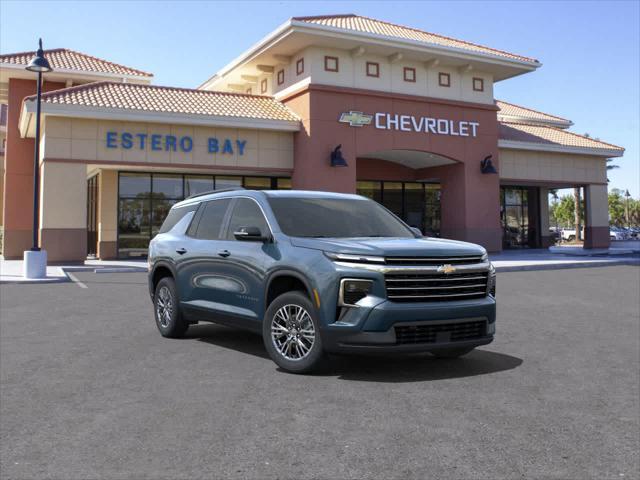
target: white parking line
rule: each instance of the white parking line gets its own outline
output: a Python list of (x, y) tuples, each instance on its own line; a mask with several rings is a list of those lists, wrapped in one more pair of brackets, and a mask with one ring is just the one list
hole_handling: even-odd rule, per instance
[(76, 276), (69, 272), (67, 272), (67, 276), (77, 285), (81, 288), (87, 289), (88, 287), (76, 277)]

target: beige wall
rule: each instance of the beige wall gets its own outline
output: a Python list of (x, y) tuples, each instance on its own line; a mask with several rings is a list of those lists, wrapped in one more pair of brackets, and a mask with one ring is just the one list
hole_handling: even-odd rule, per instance
[[(194, 166), (293, 169), (293, 133), (259, 130), (178, 126), (148, 123), (119, 122), (53, 117), (47, 117), (43, 137), (43, 159), (68, 159), (95, 162), (102, 161), (141, 164), (163, 164), (183, 167)], [(144, 150), (136, 147), (130, 149), (106, 147), (106, 135), (108, 131), (121, 132), (155, 134), (180, 136), (190, 136), (193, 140), (193, 148), (191, 152), (155, 151), (151, 149), (148, 140)], [(219, 138), (220, 142), (228, 138), (234, 143), (234, 154), (208, 153), (207, 141), (211, 137)], [(236, 140), (247, 140), (243, 155), (239, 155), (235, 144)]]
[(118, 207), (117, 203), (118, 187), (118, 172), (115, 170), (101, 170), (99, 175), (98, 198), (98, 242), (115, 242), (117, 239), (117, 215)]
[[(389, 57), (366, 54), (361, 56), (353, 56), (350, 51), (346, 50), (316, 47), (310, 47), (291, 57), (291, 64), (276, 66), (273, 75), (273, 88), (266, 93), (275, 94), (303, 80), (318, 84), (374, 90), (389, 92), (489, 104), (493, 104), (493, 77), (488, 73), (476, 71), (462, 72), (454, 67), (444, 65), (428, 67), (425, 63), (409, 59), (402, 59), (392, 62)], [(324, 56), (331, 56), (339, 58), (339, 72), (329, 72), (324, 69)], [(375, 62), (379, 64), (379, 78), (366, 76), (366, 62)], [(438, 72), (450, 73), (451, 87), (439, 87)], [(404, 80), (404, 67), (416, 68), (416, 82), (408, 82)], [(484, 92), (473, 91), (472, 79), (475, 77), (482, 78), (484, 82)], [(276, 80), (277, 71), (284, 68), (285, 72), (285, 83), (278, 86)], [(304, 57), (304, 74), (296, 75), (296, 61)]]
[(585, 188), (585, 195), (588, 199), (586, 213), (586, 224), (590, 227), (609, 227), (608, 196), (608, 192), (607, 185), (587, 185)]
[(40, 218), (40, 228), (71, 229), (86, 228), (86, 192), (87, 186), (86, 167), (82, 164), (44, 162), (41, 167)]
[(606, 183), (606, 158), (582, 155), (504, 149), (500, 149), (499, 158), (499, 173), (501, 178), (512, 180), (564, 182), (575, 184), (600, 183)]

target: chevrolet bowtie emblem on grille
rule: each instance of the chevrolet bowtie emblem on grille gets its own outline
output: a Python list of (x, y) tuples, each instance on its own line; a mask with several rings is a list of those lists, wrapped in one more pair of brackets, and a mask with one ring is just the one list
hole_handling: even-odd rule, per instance
[(355, 127), (361, 127), (365, 125), (370, 125), (373, 119), (373, 115), (366, 114), (362, 112), (358, 111), (351, 111), (347, 112), (343, 112), (339, 118), (339, 122), (344, 123), (349, 123), (350, 126)]
[(440, 273), (450, 274), (456, 271), (456, 267), (453, 266), (449, 264), (445, 264), (438, 267), (437, 271)]

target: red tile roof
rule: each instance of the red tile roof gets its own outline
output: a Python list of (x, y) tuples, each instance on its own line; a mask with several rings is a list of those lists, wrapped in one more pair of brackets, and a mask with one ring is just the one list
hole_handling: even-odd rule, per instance
[[(169, 113), (218, 116), (287, 121), (299, 121), (298, 117), (283, 104), (270, 97), (235, 93), (231, 93), (127, 83), (107, 82), (97, 82), (49, 92), (42, 95), (42, 101), (46, 104), (59, 104)], [(33, 100), (36, 96), (31, 96), (24, 100)]]
[(540, 63), (535, 59), (457, 39), (379, 20), (353, 14), (344, 14), (342, 15), (335, 15), (300, 17), (295, 17), (291, 20), (341, 29), (385, 36), (405, 40), (411, 40), (438, 46), (449, 47), (506, 58), (533, 63)]
[(595, 139), (561, 129), (548, 126), (520, 124), (516, 123), (499, 122), (499, 139), (506, 141), (532, 143), (551, 146), (583, 148), (616, 151), (622, 155), (624, 148)]
[[(49, 61), (54, 70), (73, 70), (81, 72), (94, 72), (117, 75), (153, 77), (153, 74), (121, 65), (69, 49), (53, 49), (44, 51), (45, 56)], [(35, 54), (34, 50), (29, 52), (13, 53), (0, 55), (0, 64), (8, 64), (27, 65)]]
[[(548, 122), (553, 125), (564, 124), (568, 127), (572, 125), (571, 121), (567, 119), (518, 105), (498, 100), (496, 100), (496, 105), (501, 109), (498, 113), (498, 117), (518, 117), (527, 120), (531, 120), (537, 123), (543, 123)], [(513, 122), (513, 120), (505, 118), (505, 120)]]

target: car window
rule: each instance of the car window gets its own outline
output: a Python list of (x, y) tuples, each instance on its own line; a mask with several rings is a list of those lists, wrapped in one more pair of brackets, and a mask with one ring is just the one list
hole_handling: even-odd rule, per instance
[(257, 203), (253, 200), (246, 198), (239, 198), (235, 205), (227, 232), (227, 239), (235, 239), (233, 232), (237, 231), (240, 227), (258, 227), (263, 234), (266, 235), (270, 233), (269, 227), (263, 214)]
[(160, 234), (165, 233), (171, 230), (187, 213), (194, 212), (198, 205), (196, 204), (188, 205), (176, 208), (172, 208), (167, 215), (158, 233)]
[(231, 199), (222, 199), (220, 200), (213, 200), (204, 204), (202, 214), (195, 232), (195, 238), (212, 240), (219, 239), (223, 221)]

